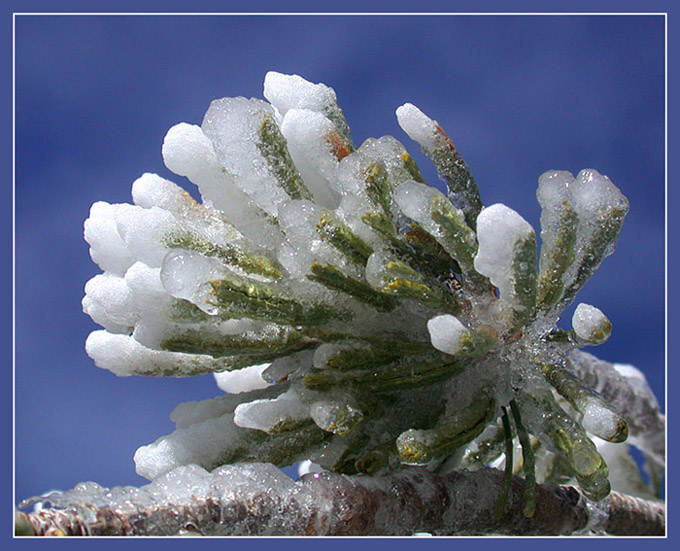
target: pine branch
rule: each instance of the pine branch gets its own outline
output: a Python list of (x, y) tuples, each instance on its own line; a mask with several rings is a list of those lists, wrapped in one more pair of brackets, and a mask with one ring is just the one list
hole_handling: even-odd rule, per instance
[[(453, 472), (442, 476), (417, 467), (384, 477), (348, 476), (331, 473), (309, 474), (294, 482), (268, 464), (239, 464), (200, 475), (203, 486), (195, 480), (197, 467), (183, 468), (192, 472), (174, 473), (175, 482), (182, 480), (179, 493), (159, 499), (159, 488), (168, 488), (168, 481), (156, 482), (139, 489), (132, 488), (108, 490), (103, 488), (93, 494), (76, 489), (66, 493), (58, 508), (47, 508), (31, 513), (16, 513), (17, 533), (30, 535), (151, 536), (194, 535), (217, 536), (242, 535), (314, 536), (329, 535), (411, 535), (422, 531), (436, 535), (561, 535), (594, 533), (625, 536), (665, 535), (665, 505), (614, 492), (598, 504), (588, 503), (574, 487), (536, 486), (536, 513), (530, 518), (524, 517), (524, 479), (514, 477), (505, 514), (499, 519), (495, 514), (496, 501), (503, 485), (503, 472), (487, 468), (474, 472)], [(45, 501), (53, 504), (60, 500), (47, 497)]]

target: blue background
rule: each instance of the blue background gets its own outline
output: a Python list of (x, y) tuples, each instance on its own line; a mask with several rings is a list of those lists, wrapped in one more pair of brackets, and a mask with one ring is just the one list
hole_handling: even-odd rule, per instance
[(577, 299), (600, 307), (613, 321), (614, 331), (608, 344), (588, 350), (607, 360), (634, 364), (644, 371), (661, 403), (664, 399), (664, 19), (660, 16), (119, 16), (18, 16), (16, 20), (16, 241), (15, 486), (17, 500), (52, 489), (67, 489), (86, 479), (106, 486), (145, 483), (134, 472), (134, 450), (173, 430), (168, 415), (179, 402), (213, 397), (218, 393), (211, 376), (174, 380), (119, 378), (95, 367), (83, 349), (87, 334), (98, 327), (80, 310), (84, 283), (99, 272), (82, 237), (82, 225), (93, 201), (130, 202), (130, 185), (142, 172), (156, 172), (190, 189), (194, 186), (165, 170), (159, 150), (167, 128), (181, 121), (199, 124), (212, 98), (237, 95), (262, 97), (262, 80), (268, 70), (299, 74), (312, 81), (334, 87), (358, 144), (370, 136), (396, 135), (416, 157), (429, 182), (436, 183), (435, 172), (397, 125), (394, 109), (409, 100), (442, 124), (473, 169), (485, 203), (505, 202), (538, 228), (539, 209), (535, 199), (536, 178), (547, 169), (595, 168), (610, 177), (632, 203), (616, 253), (608, 258)]

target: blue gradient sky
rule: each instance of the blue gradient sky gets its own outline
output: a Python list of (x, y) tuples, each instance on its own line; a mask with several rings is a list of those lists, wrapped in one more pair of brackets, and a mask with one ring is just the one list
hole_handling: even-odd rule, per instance
[[(486, 204), (505, 202), (538, 228), (539, 209), (534, 195), (538, 176), (549, 169), (595, 168), (612, 179), (632, 203), (616, 253), (606, 261), (578, 298), (598, 306), (612, 319), (614, 330), (610, 342), (592, 351), (604, 359), (634, 364), (644, 371), (661, 402), (664, 394), (664, 24), (661, 16), (313, 16), (163, 16), (19, 16), (16, 21), (16, 495), (19, 499), (55, 488), (66, 489), (85, 479), (106, 485), (143, 484), (131, 461), (135, 449), (172, 430), (168, 415), (179, 402), (214, 397), (218, 392), (210, 376), (176, 380), (120, 378), (95, 367), (84, 351), (84, 338), (97, 327), (80, 309), (84, 283), (98, 272), (82, 236), (82, 224), (93, 201), (130, 202), (130, 185), (142, 172), (156, 172), (192, 189), (190, 184), (166, 171), (159, 150), (167, 129), (179, 121), (199, 123), (212, 98), (237, 95), (262, 97), (262, 80), (268, 70), (297, 74), (334, 87), (358, 144), (370, 136), (396, 135), (414, 155), (418, 149), (398, 127), (393, 110), (409, 100), (443, 124), (472, 168)], [(437, 179), (426, 160), (415, 154), (429, 182)]]

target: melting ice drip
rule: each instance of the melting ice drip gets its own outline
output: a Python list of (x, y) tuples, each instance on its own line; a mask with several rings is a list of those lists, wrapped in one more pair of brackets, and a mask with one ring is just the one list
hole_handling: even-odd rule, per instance
[(412, 157), (393, 136), (369, 139), (356, 149), (331, 87), (272, 72), (265, 77), (264, 100), (239, 98), (214, 100), (200, 126), (182, 123), (170, 128), (161, 150), (167, 167), (197, 185), (203, 201), (197, 204), (182, 188), (154, 174), (145, 174), (132, 185), (133, 205), (95, 203), (84, 227), (92, 258), (105, 271), (87, 283), (83, 309), (105, 329), (90, 334), (86, 349), (97, 365), (119, 375), (178, 376), (213, 373), (226, 394), (212, 400), (182, 404), (171, 414), (178, 430), (136, 451), (137, 472), (152, 480), (181, 465), (197, 464), (206, 469), (237, 462), (269, 462), (282, 466), (306, 459), (337, 472), (379, 474), (413, 464), (435, 469), (476, 468), (511, 452), (514, 438), (521, 442), (526, 478), (552, 481), (574, 476), (588, 497), (600, 500), (609, 493), (608, 468), (589, 435), (615, 443), (627, 439), (627, 424), (615, 408), (577, 378), (569, 362), (573, 348), (605, 342), (612, 325), (597, 307), (578, 305), (571, 330), (557, 329), (558, 316), (614, 247), (629, 204), (609, 179), (590, 169), (576, 175), (552, 170), (539, 178), (542, 245), (539, 258), (535, 230), (517, 213), (501, 203), (484, 208), (470, 170), (441, 126), (409, 103), (396, 110), (399, 124), (433, 161), (448, 190), (447, 196), (426, 184)]

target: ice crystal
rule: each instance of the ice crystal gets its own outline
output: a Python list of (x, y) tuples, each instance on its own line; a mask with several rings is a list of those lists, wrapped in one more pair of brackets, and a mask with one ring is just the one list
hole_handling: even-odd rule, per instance
[[(530, 481), (558, 460), (560, 474), (576, 478), (585, 494), (598, 501), (609, 493), (608, 468), (589, 435), (615, 443), (627, 439), (627, 424), (618, 411), (576, 376), (569, 353), (576, 347), (603, 342), (609, 334), (610, 322), (596, 307), (579, 305), (570, 331), (557, 328), (559, 316), (614, 246), (629, 205), (610, 179), (591, 169), (572, 174), (553, 170), (539, 177), (538, 198), (542, 207), (540, 256), (535, 231), (519, 214), (501, 203), (484, 208), (471, 171), (441, 126), (409, 103), (396, 110), (399, 124), (433, 161), (448, 190), (446, 195), (426, 184), (413, 158), (394, 137), (371, 138), (356, 148), (333, 89), (297, 77), (268, 72), (263, 90), (266, 99), (225, 98), (212, 102), (201, 126), (183, 123), (169, 129), (161, 150), (168, 169), (198, 185), (202, 203), (159, 175), (145, 174), (132, 185), (133, 205), (95, 203), (84, 227), (92, 258), (105, 271), (87, 283), (83, 309), (105, 329), (91, 333), (86, 348), (96, 364), (119, 375), (184, 376), (213, 372), (224, 395), (209, 401), (179, 405), (172, 416), (178, 430), (137, 451), (135, 459), (139, 474), (154, 480), (180, 465), (196, 464), (208, 470), (235, 462), (270, 462), (281, 466), (304, 460), (337, 472), (377, 474), (415, 464), (446, 471), (459, 465), (474, 469), (509, 451), (516, 436), (522, 447), (524, 472)], [(528, 484), (527, 514), (531, 514), (531, 491)]]

